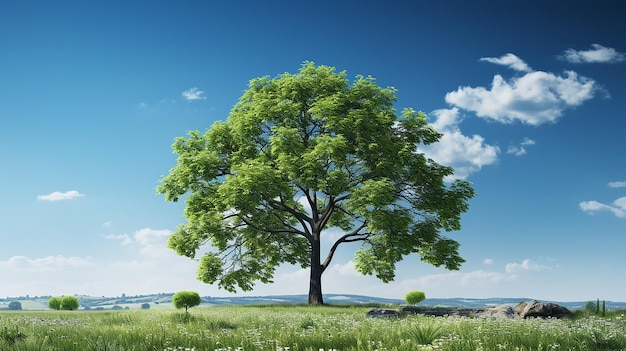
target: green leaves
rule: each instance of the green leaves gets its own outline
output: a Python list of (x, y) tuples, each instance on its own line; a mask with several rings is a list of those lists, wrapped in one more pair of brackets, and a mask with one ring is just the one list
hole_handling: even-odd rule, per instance
[[(395, 264), (409, 254), (416, 253), (426, 262), (457, 270), (463, 261), (458, 254), (458, 242), (441, 236), (439, 231), (460, 230), (460, 217), (468, 208), (468, 200), (476, 194), (468, 182), (458, 181), (448, 184), (443, 179), (453, 174), (453, 169), (436, 163), (419, 152), (419, 145), (437, 142), (442, 135), (428, 125), (426, 114), (407, 108), (398, 116), (393, 105), (396, 101), (395, 88), (380, 88), (373, 77), (359, 76), (351, 83), (344, 72), (337, 73), (334, 68), (305, 62), (297, 73), (251, 79), (249, 86), (224, 122), (217, 122), (204, 134), (194, 130), (185, 138), (177, 138), (172, 146), (178, 161), (156, 190), (171, 202), (186, 197), (185, 216), (187, 220), (169, 239), (168, 246), (179, 254), (192, 258), (202, 249), (206, 252), (200, 259), (198, 279), (231, 291), (252, 289), (255, 281), (270, 282), (276, 268), (284, 262), (312, 268), (311, 282), (318, 281), (331, 260), (338, 245), (347, 242), (362, 242), (362, 247), (356, 253), (357, 270), (364, 274), (374, 274), (383, 281), (391, 281), (395, 275)], [(334, 244), (323, 262), (319, 249), (324, 229), (337, 227), (346, 232)]]

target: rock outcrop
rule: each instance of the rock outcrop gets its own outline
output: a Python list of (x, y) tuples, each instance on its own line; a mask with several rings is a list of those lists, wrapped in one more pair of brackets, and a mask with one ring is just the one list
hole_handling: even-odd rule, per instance
[(566, 308), (557, 304), (553, 303), (546, 303), (540, 302), (536, 300), (532, 300), (528, 302), (522, 302), (515, 306), (514, 310), (518, 313), (520, 317), (525, 318), (567, 318), (572, 317), (572, 313)]
[(492, 318), (512, 319), (519, 318), (518, 314), (515, 311), (511, 306), (503, 305), (504, 306), (499, 306), (491, 308), (486, 308), (479, 310), (475, 313), (475, 317)]
[(370, 318), (397, 318), (400, 316), (399, 315), (398, 311), (389, 309), (374, 308), (367, 312), (367, 317)]
[(367, 314), (368, 317), (390, 317), (397, 318), (401, 315), (408, 314), (418, 314), (441, 317), (451, 316), (456, 317), (502, 318), (508, 319), (521, 318), (558, 318), (558, 319), (571, 317), (572, 313), (566, 308), (554, 303), (545, 303), (534, 300), (527, 302), (521, 302), (513, 307), (506, 305), (493, 307), (475, 308), (424, 307), (412, 306), (402, 306), (399, 311), (388, 309), (375, 308), (370, 310)]

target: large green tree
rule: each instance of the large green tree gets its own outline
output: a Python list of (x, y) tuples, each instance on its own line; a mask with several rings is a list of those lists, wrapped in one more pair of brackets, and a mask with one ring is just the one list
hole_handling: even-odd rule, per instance
[[(192, 258), (201, 255), (197, 278), (230, 291), (251, 290), (255, 282), (271, 283), (276, 268), (283, 263), (297, 264), (310, 269), (309, 304), (323, 304), (322, 275), (329, 266), (339, 244), (361, 242), (354, 259), (358, 272), (368, 275), (374, 274), (384, 282), (393, 281), (395, 274), (395, 264), (409, 254), (417, 253), (422, 261), (456, 271), (464, 261), (458, 253), (459, 243), (442, 235), (442, 231), (460, 230), (460, 215), (468, 209), (468, 200), (475, 194), (468, 182), (459, 180), (450, 183), (443, 180), (453, 174), (453, 169), (436, 163), (420, 152), (419, 146), (437, 142), (441, 135), (428, 124), (426, 114), (405, 108), (399, 117), (393, 105), (396, 100), (395, 89), (379, 87), (371, 77), (357, 76), (354, 81), (347, 80), (345, 72), (336, 72), (334, 68), (305, 61), (298, 73), (252, 79), (246, 90), (225, 121), (216, 122), (204, 133), (193, 131), (175, 140), (173, 147), (178, 162), (161, 181), (157, 191), (170, 201), (186, 198), (185, 221), (169, 238), (168, 245), (179, 254)], [(343, 233), (324, 254), (320, 251), (324, 230), (338, 227)]]

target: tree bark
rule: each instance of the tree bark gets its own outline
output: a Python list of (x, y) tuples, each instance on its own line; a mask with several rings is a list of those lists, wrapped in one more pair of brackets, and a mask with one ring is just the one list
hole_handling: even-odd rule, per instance
[(324, 304), (322, 292), (321, 279), (323, 271), (322, 266), (320, 263), (320, 243), (319, 236), (318, 236), (312, 240), (311, 260), (310, 275), (310, 284), (309, 289), (308, 304), (313, 305), (320, 305)]

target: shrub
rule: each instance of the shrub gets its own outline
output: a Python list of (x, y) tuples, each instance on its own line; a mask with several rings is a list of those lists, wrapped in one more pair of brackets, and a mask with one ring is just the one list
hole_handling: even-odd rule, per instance
[(422, 301), (426, 298), (425, 293), (421, 291), (410, 291), (412, 292), (408, 292), (405, 296), (405, 300), (408, 304), (412, 305), (416, 305)]
[(8, 305), (8, 309), (11, 310), (22, 310), (22, 307), (21, 302), (17, 301), (11, 301)]
[(144, 303), (141, 305), (141, 309), (150, 309), (150, 304), (148, 303)]
[(51, 309), (56, 310), (60, 310), (61, 308), (62, 299), (59, 297), (53, 297), (49, 299), (48, 303), (48, 307)]
[(61, 299), (61, 303), (60, 308), (63, 310), (77, 310), (79, 306), (78, 299), (74, 296), (65, 296)]
[(197, 292), (185, 291), (180, 291), (173, 295), (172, 301), (175, 308), (180, 309), (185, 308), (185, 312), (188, 313), (188, 309), (198, 305), (202, 302), (200, 296)]

